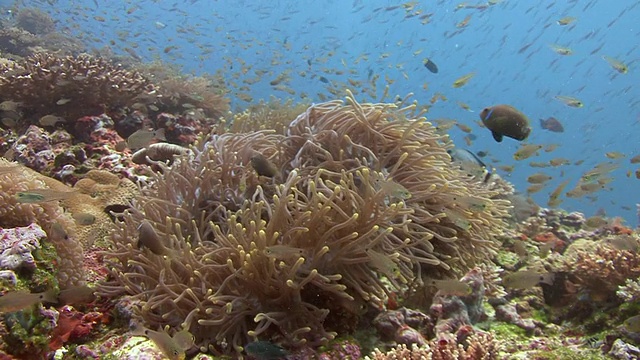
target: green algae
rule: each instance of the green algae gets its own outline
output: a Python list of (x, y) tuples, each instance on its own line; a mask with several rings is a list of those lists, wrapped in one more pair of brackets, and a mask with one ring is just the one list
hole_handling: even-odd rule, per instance
[(57, 273), (57, 269), (55, 265), (58, 260), (58, 256), (54, 246), (49, 241), (42, 241), (40, 248), (33, 251), (36, 267), (29, 280), (31, 284), (30, 288), (34, 289), (34, 291), (45, 291), (49, 289), (58, 288)]
[(510, 340), (521, 341), (525, 341), (530, 339), (525, 330), (515, 325), (502, 322), (493, 322), (491, 323), (484, 323), (486, 330), (494, 333), (497, 339)]
[(528, 354), (530, 359), (541, 360), (599, 360), (603, 359), (603, 354), (599, 350), (595, 349), (572, 349), (565, 347), (560, 347), (555, 349), (549, 350), (542, 350), (532, 353)]
[(50, 340), (49, 335), (53, 326), (51, 320), (42, 315), (39, 310), (41, 305), (37, 304), (30, 308), (25, 310), (9, 313), (3, 315), (3, 322), (7, 332), (3, 337), (4, 345), (3, 350), (12, 355), (27, 359), (34, 359), (44, 355), (49, 349)]

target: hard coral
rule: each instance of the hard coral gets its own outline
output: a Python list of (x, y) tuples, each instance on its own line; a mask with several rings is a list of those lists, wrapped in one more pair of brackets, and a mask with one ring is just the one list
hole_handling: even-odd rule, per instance
[[(45, 176), (18, 164), (0, 160), (0, 168), (13, 168), (11, 172), (0, 176), (0, 227), (28, 226), (34, 222), (49, 232), (54, 223), (59, 223), (68, 233), (70, 239), (54, 242), (59, 259), (58, 279), (62, 288), (83, 283), (85, 277), (83, 266), (83, 247), (89, 247), (97, 240), (106, 236), (113, 225), (108, 213), (111, 209), (120, 213), (139, 190), (134, 183), (103, 170), (91, 170), (72, 188), (54, 179)], [(59, 201), (51, 201), (31, 204), (18, 202), (15, 196), (17, 192), (45, 188), (63, 192), (76, 191), (72, 197)], [(91, 225), (79, 225), (71, 216), (90, 215), (96, 219)]]
[(35, 8), (21, 8), (17, 13), (15, 20), (18, 27), (27, 31), (35, 35), (44, 35), (55, 31), (55, 22), (51, 16), (39, 9)]
[(375, 360), (481, 360), (485, 360), (498, 359), (498, 349), (497, 342), (490, 333), (480, 332), (476, 332), (469, 328), (461, 329), (455, 338), (449, 339), (432, 340), (427, 344), (423, 346), (414, 345), (410, 348), (403, 344), (385, 353), (377, 349), (366, 359)]
[(612, 247), (599, 243), (589, 248), (581, 249), (576, 251), (565, 261), (565, 271), (571, 272), (578, 278), (579, 284), (591, 292), (592, 297), (597, 296), (603, 298), (612, 299), (615, 295), (616, 290), (629, 279), (637, 279), (640, 275), (640, 253), (624, 250), (619, 250)]
[(33, 269), (36, 265), (32, 252), (40, 247), (40, 241), (46, 237), (46, 233), (36, 224), (32, 224), (26, 227), (19, 227), (11, 229), (0, 229), (0, 269), (6, 269), (15, 270), (21, 268)]
[[(390, 291), (380, 277), (386, 277), (396, 290), (428, 273), (464, 272), (469, 266), (486, 261), (496, 246), (492, 236), (502, 231), (509, 202), (489, 199), (496, 194), (453, 167), (446, 151), (448, 144), (425, 119), (412, 118), (412, 107), (399, 109), (393, 104), (359, 104), (350, 93), (347, 106), (339, 100), (312, 106), (291, 123), (285, 135), (264, 131), (236, 134), (218, 134), (192, 148), (194, 153), (179, 156), (171, 167), (164, 165), (152, 188), (146, 189), (112, 235), (111, 249), (104, 254), (114, 278), (101, 286), (101, 295), (116, 296), (126, 293), (143, 302), (141, 317), (153, 328), (166, 324), (174, 328), (186, 327), (194, 334), (200, 350), (216, 353), (241, 353), (243, 345), (257, 338), (278, 340), (290, 347), (326, 342), (344, 325), (336, 313), (358, 314), (368, 304), (378, 306)], [(164, 257), (138, 245), (138, 226), (144, 221), (151, 223), (162, 244), (172, 250)], [(250, 164), (256, 153), (260, 153), (278, 169), (274, 177), (259, 176)], [(387, 188), (405, 189), (411, 196)]]
[[(0, 48), (5, 57), (12, 57), (17, 56), (21, 57), (30, 55), (32, 52), (32, 47), (41, 43), (39, 37), (25, 30), (15, 27), (4, 27), (0, 29)], [(16, 68), (15, 70), (19, 72)]]
[(34, 124), (41, 116), (53, 113), (72, 122), (84, 115), (98, 115), (104, 112), (110, 113), (135, 102), (137, 96), (142, 96), (154, 90), (150, 81), (139, 73), (127, 70), (104, 59), (85, 55), (60, 57), (56, 55), (45, 53), (38, 53), (14, 64), (0, 67), (0, 92), (3, 100), (10, 100), (23, 103), (24, 117)]

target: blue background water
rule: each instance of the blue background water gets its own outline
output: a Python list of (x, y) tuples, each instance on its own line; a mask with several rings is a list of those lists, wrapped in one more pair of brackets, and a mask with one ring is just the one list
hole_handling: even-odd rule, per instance
[[(436, 92), (444, 94), (449, 100), (436, 102), (427, 114), (428, 119), (452, 118), (471, 127), (477, 138), (468, 149), (489, 151), (490, 165), (516, 165), (512, 175), (498, 171), (522, 191), (527, 188), (526, 177), (541, 170), (554, 178), (544, 190), (532, 196), (544, 207), (549, 193), (564, 179), (571, 181), (565, 191), (572, 189), (582, 174), (600, 162), (613, 161), (621, 166), (611, 173), (615, 180), (602, 191), (577, 199), (564, 199), (560, 207), (592, 215), (601, 207), (611, 216), (623, 216), (632, 226), (637, 224), (635, 204), (640, 201), (639, 180), (633, 174), (640, 166), (630, 164), (629, 159), (640, 153), (639, 29), (640, 8), (637, 1), (544, 1), (540, 6), (527, 1), (506, 0), (485, 9), (456, 9), (457, 1), (422, 1), (409, 11), (400, 2), (361, 0), (337, 1), (110, 1), (48, 1), (19, 2), (26, 6), (36, 6), (54, 16), (63, 31), (81, 38), (92, 48), (110, 47), (117, 54), (127, 54), (125, 47), (131, 49), (146, 62), (155, 59), (181, 65), (186, 73), (200, 74), (221, 71), (227, 80), (234, 109), (241, 109), (249, 105), (235, 96), (239, 93), (250, 95), (255, 101), (272, 97), (300, 99), (305, 93), (307, 102), (319, 102), (323, 95), (330, 99), (344, 96), (344, 87), (352, 88), (360, 101), (379, 100), (386, 84), (390, 83), (390, 96), (412, 93), (419, 104), (427, 104)], [(490, 133), (476, 124), (480, 109), (498, 103), (511, 104), (528, 115), (534, 129), (527, 142), (538, 144), (561, 144), (555, 151), (517, 162), (511, 157), (520, 144), (510, 139), (498, 144), (491, 137)], [(562, 156), (573, 161), (584, 160), (584, 164), (541, 169), (529, 167), (529, 161), (543, 162)], [(565, 133), (552, 133), (541, 129), (537, 119), (551, 116), (558, 118), (565, 127)], [(370, 88), (368, 78), (378, 74), (376, 98), (360, 93), (346, 80), (362, 81), (362, 88)], [(282, 84), (295, 91), (295, 96), (275, 89), (269, 83), (284, 71), (290, 71), (288, 80)], [(571, 108), (554, 99), (557, 94), (578, 97), (586, 105), (582, 108)], [(628, 74), (619, 74), (603, 59), (603, 55), (614, 57), (629, 65)], [(462, 88), (453, 88), (452, 83), (461, 76), (472, 72), (476, 75)], [(422, 65), (425, 57), (431, 58), (441, 70), (433, 75)], [(571, 56), (561, 56), (550, 48), (551, 43), (573, 49)], [(466, 147), (463, 140), (464, 133), (454, 127), (450, 132), (457, 146)], [(611, 150), (627, 154), (625, 159), (611, 160), (603, 155)], [(565, 16), (577, 17), (577, 22), (561, 27), (556, 21)], [(469, 15), (470, 19), (466, 28), (455, 27)], [(473, 112), (462, 109), (457, 101), (467, 103)], [(339, 96), (329, 94), (328, 87), (339, 89)], [(430, 22), (424, 25), (421, 16), (430, 13)], [(0, 2), (6, 10), (13, 3)], [(259, 80), (250, 86), (242, 81)], [(267, 73), (257, 77), (255, 70)], [(420, 10), (420, 15), (406, 17)], [(165, 53), (167, 46), (176, 46)]]

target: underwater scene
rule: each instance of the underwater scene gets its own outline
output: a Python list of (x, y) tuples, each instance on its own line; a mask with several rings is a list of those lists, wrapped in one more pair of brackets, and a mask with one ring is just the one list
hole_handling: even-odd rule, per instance
[(640, 359), (640, 95), (639, 1), (528, 1), (248, 0), (0, 0), (0, 360), (21, 359), (376, 359), (478, 360), (483, 359)]

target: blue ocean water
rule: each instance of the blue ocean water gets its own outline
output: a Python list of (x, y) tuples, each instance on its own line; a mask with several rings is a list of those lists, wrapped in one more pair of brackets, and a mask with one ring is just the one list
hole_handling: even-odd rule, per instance
[[(83, 40), (89, 49), (110, 49), (116, 54), (138, 56), (143, 62), (157, 59), (181, 66), (185, 73), (199, 74), (220, 72), (225, 78), (234, 110), (244, 109), (249, 103), (241, 99), (291, 98), (311, 103), (343, 97), (348, 86), (360, 101), (392, 101), (409, 93), (421, 104), (428, 105), (435, 94), (441, 94), (448, 100), (435, 102), (426, 115), (428, 119), (450, 118), (470, 127), (476, 138), (470, 145), (464, 144), (465, 133), (454, 127), (450, 132), (456, 146), (489, 153), (485, 160), (490, 166), (515, 165), (513, 172), (497, 171), (524, 193), (528, 185), (526, 177), (540, 171), (553, 177), (544, 189), (531, 197), (545, 207), (550, 193), (564, 180), (569, 180), (565, 193), (576, 186), (581, 176), (598, 164), (612, 162), (619, 166), (604, 177), (612, 177), (602, 190), (576, 198), (561, 197), (560, 207), (570, 211), (580, 211), (589, 216), (604, 208), (608, 216), (622, 216), (630, 226), (637, 226), (636, 203), (640, 202), (639, 179), (640, 164), (631, 164), (629, 159), (640, 154), (640, 92), (638, 85), (640, 71), (639, 26), (640, 8), (635, 1), (578, 0), (534, 2), (508, 0), (487, 2), (421, 1), (405, 2), (369, 0), (279, 1), (150, 1), (109, 1), (103, 0), (2, 2), (3, 16), (10, 17), (11, 6), (35, 6), (55, 17), (60, 30)], [(479, 113), (482, 108), (501, 103), (513, 105), (529, 116), (534, 131), (525, 142), (535, 144), (558, 144), (558, 148), (519, 162), (512, 159), (520, 144), (511, 138), (496, 144), (488, 130), (478, 127)], [(538, 121), (553, 116), (562, 122), (565, 130), (562, 134), (542, 130)], [(558, 167), (533, 168), (529, 162), (545, 162), (558, 157), (569, 159), (572, 164)], [(570, 107), (555, 99), (557, 95), (577, 97), (585, 104), (580, 108)], [(618, 73), (602, 56), (614, 58), (629, 66), (628, 74)], [(464, 87), (453, 88), (453, 81), (470, 72), (475, 74)], [(425, 57), (437, 64), (439, 71), (436, 75), (422, 65)], [(571, 49), (572, 54), (563, 56), (552, 49), (555, 45)], [(621, 152), (625, 158), (610, 159), (604, 155), (610, 152)], [(576, 18), (571, 24), (561, 25), (557, 21), (568, 16)], [(285, 80), (276, 86), (270, 83), (284, 73)], [(382, 99), (385, 85), (389, 85), (389, 97)], [(460, 103), (468, 104), (469, 110), (462, 108)]]

